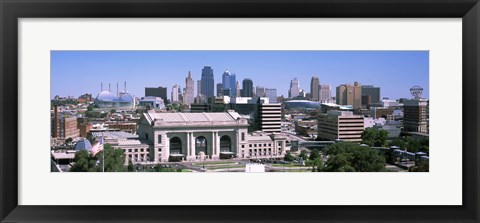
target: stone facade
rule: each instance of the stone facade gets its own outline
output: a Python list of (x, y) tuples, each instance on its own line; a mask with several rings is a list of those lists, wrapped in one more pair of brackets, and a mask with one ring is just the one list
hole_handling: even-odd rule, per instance
[[(234, 157), (243, 158), (249, 158), (253, 156), (248, 151), (248, 146), (251, 140), (256, 138), (248, 134), (248, 123), (246, 119), (241, 118), (239, 114), (230, 110), (229, 112), (213, 113), (144, 113), (142, 119), (139, 123), (137, 133), (142, 141), (146, 141), (149, 146), (149, 159), (154, 162), (185, 161), (215, 160), (222, 158), (230, 158)], [(280, 146), (270, 146), (271, 151), (276, 151), (275, 154), (280, 155), (285, 153), (285, 139), (278, 136), (270, 136), (270, 144), (276, 145), (280, 142)], [(281, 148), (279, 153), (277, 147)]]

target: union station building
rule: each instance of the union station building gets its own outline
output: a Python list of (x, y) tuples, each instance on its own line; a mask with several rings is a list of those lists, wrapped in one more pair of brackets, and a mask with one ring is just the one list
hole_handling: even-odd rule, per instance
[(288, 149), (286, 146), (286, 138), (280, 134), (276, 133), (266, 133), (262, 132), (248, 133), (248, 122), (237, 113), (231, 110), (227, 112), (211, 113), (144, 113), (138, 126), (137, 132), (139, 139), (148, 144), (149, 148), (149, 160), (155, 162), (190, 161), (198, 161), (237, 158), (276, 158), (283, 157)]

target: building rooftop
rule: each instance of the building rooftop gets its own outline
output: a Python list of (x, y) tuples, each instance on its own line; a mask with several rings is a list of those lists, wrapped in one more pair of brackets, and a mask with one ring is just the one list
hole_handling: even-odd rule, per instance
[(51, 153), (52, 157), (57, 160), (62, 159), (74, 159), (76, 150), (58, 151), (53, 151), (52, 149)]
[(77, 151), (81, 150), (85, 150), (89, 151), (92, 147), (90, 142), (86, 139), (82, 139), (78, 141), (75, 146), (75, 150)]
[(138, 138), (138, 135), (126, 132), (120, 131), (117, 131), (113, 132), (92, 132), (92, 134), (95, 138), (100, 139), (102, 136), (107, 139), (131, 139)]
[(149, 123), (160, 120), (164, 122), (190, 122), (188, 123), (195, 122), (210, 122), (214, 121), (223, 122), (233, 122), (242, 117), (238, 113), (231, 111), (227, 112), (205, 113), (144, 113), (145, 118), (147, 119)]

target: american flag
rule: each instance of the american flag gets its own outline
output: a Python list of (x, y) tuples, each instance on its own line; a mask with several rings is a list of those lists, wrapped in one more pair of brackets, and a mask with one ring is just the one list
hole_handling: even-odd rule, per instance
[(94, 157), (98, 152), (102, 151), (104, 146), (103, 137), (102, 137), (98, 143), (92, 147), (91, 152)]

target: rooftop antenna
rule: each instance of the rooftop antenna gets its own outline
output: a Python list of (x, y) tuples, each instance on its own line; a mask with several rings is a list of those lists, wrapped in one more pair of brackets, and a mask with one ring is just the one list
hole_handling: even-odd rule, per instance
[(111, 87), (109, 82), (109, 92), (111, 92)]
[(127, 92), (126, 87), (126, 80), (124, 83), (124, 92), (126, 93)]
[(118, 81), (117, 84), (117, 97), (119, 97), (118, 85)]
[(103, 90), (103, 82), (101, 82), (101, 93)]

